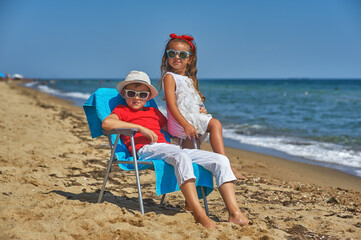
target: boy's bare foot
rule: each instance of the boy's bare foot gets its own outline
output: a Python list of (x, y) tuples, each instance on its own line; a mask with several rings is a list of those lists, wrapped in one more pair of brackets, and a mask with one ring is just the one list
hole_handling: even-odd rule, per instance
[(199, 215), (194, 213), (194, 217), (196, 221), (196, 222), (201, 223), (204, 227), (213, 229), (217, 229), (217, 226), (214, 221), (211, 220), (205, 213), (204, 211), (204, 213)]
[(185, 210), (188, 211), (192, 211), (187, 201), (185, 199)]
[(239, 212), (232, 214), (230, 214), (228, 221), (229, 222), (237, 224), (244, 226), (247, 226), (249, 224), (249, 220), (239, 211)]
[(238, 170), (233, 167), (231, 167), (232, 171), (237, 179), (238, 180), (245, 180), (248, 179), (239, 172), (238, 171)]

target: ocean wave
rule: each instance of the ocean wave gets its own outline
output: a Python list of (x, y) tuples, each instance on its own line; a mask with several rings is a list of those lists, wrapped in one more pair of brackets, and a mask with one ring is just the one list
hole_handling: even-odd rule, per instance
[(83, 99), (87, 100), (91, 95), (90, 93), (85, 93), (75, 92), (71, 92), (69, 93), (64, 93), (64, 95), (68, 97), (75, 98)]
[(24, 84), (25, 87), (29, 87), (30, 88), (36, 86), (38, 83), (34, 81), (33, 82), (29, 82)]
[(92, 95), (90, 93), (72, 92), (64, 92), (48, 87), (50, 86), (44, 85), (37, 85), (36, 87), (36, 83), (34, 84), (29, 84), (24, 86), (30, 87), (34, 87), (39, 90), (48, 94), (49, 94), (63, 98), (67, 99), (72, 98), (86, 100)]
[(355, 174), (360, 177), (361, 177), (361, 170), (355, 170)]
[(294, 156), (302, 157), (311, 160), (320, 162), (336, 164), (351, 167), (361, 168), (361, 152), (348, 149), (343, 146), (337, 144), (320, 142), (288, 137), (276, 136), (251, 136), (240, 134), (238, 130), (225, 128), (223, 132), (224, 137), (237, 141), (241, 143), (263, 147), (277, 150), (288, 154)]
[(235, 133), (243, 135), (251, 135), (255, 133), (256, 132), (261, 131), (266, 129), (266, 127), (258, 124), (236, 124), (238, 125), (233, 125), (229, 128), (234, 129), (238, 129), (234, 131), (236, 132)]

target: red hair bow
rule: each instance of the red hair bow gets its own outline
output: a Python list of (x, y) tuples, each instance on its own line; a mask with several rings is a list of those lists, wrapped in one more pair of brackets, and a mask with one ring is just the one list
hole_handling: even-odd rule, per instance
[(194, 40), (194, 38), (192, 37), (187, 35), (183, 35), (179, 36), (173, 33), (171, 35), (170, 33), (170, 38), (175, 39), (182, 39), (189, 43), (191, 46), (193, 52), (194, 50), (194, 46), (192, 42), (190, 42)]

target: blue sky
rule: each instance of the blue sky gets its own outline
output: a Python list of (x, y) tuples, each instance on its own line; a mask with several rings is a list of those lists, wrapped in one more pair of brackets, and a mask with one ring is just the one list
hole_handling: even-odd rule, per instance
[(170, 33), (183, 34), (193, 34), (198, 48), (198, 78), (361, 78), (361, 0), (282, 0), (190, 1), (186, 0), (146, 1), (134, 0), (130, 1), (58, 0), (0, 0), (0, 72), (18, 73), (31, 78), (123, 78), (131, 70), (143, 70), (153, 78), (159, 78), (162, 52)]

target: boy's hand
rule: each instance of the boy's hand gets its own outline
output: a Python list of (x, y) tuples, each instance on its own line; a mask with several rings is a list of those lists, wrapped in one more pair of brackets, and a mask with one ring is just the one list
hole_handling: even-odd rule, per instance
[(140, 133), (151, 141), (151, 143), (153, 143), (157, 142), (158, 138), (158, 136), (154, 133), (155, 132), (149, 129), (144, 127), (143, 127), (139, 129)]
[(189, 124), (187, 124), (187, 125), (184, 129), (184, 130), (186, 134), (189, 139), (198, 139), (198, 135), (196, 130), (193, 125)]

